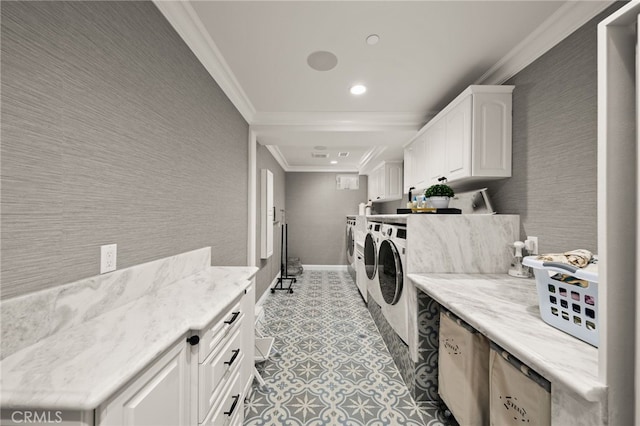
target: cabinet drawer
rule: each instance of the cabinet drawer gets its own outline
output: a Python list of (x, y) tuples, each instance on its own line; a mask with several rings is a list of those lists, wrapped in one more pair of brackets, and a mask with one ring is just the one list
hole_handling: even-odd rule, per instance
[(245, 357), (244, 351), (242, 349), (242, 336), (240, 327), (235, 327), (235, 331), (225, 344), (219, 350), (215, 350), (203, 363), (199, 365), (199, 380), (198, 403), (199, 421), (202, 421), (214, 403), (220, 396), (223, 390), (231, 381), (236, 380), (240, 370), (239, 366), (243, 364)]
[(199, 358), (198, 362), (202, 363), (223, 340), (231, 335), (232, 330), (235, 330), (237, 325), (242, 322), (244, 315), (241, 309), (241, 304), (239, 300), (220, 320), (217, 320), (203, 331), (200, 339), (199, 352)]
[(205, 420), (200, 424), (210, 426), (238, 426), (242, 425), (244, 417), (243, 413), (244, 409), (244, 400), (242, 396), (242, 382), (239, 378), (239, 374), (234, 374), (231, 381), (223, 394), (215, 404), (213, 408)]

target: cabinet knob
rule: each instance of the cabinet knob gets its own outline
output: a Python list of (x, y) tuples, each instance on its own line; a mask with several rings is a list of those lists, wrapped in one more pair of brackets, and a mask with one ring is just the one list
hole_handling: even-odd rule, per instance
[(188, 343), (192, 346), (194, 346), (198, 344), (200, 340), (200, 339), (198, 335), (194, 335), (194, 336), (189, 337), (186, 339)]

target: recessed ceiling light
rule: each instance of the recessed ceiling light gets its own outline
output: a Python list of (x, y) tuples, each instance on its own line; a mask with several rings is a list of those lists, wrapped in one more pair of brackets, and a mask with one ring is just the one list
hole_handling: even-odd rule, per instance
[(359, 84), (352, 86), (350, 89), (351, 94), (358, 95), (364, 94), (365, 93), (367, 89), (366, 86)]
[(331, 163), (329, 164), (336, 164), (339, 162), (335, 160), (333, 160), (329, 162)]
[(366, 43), (369, 45), (374, 45), (378, 43), (380, 39), (380, 37), (376, 34), (370, 34), (366, 39)]
[(334, 68), (337, 64), (338, 60), (335, 54), (325, 51), (317, 51), (312, 53), (308, 56), (307, 61), (308, 65), (313, 69), (319, 71), (328, 71)]

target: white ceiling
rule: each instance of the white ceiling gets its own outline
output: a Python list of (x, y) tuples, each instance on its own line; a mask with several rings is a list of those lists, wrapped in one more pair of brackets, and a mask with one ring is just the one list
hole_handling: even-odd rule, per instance
[[(179, 2), (155, 1), (157, 5), (211, 73), (257, 134), (258, 142), (268, 147), (286, 171), (368, 171), (382, 160), (402, 159), (402, 148), (426, 121), (470, 84), (500, 84), (608, 5), (610, 1), (539, 1), (189, 1)], [(316, 71), (307, 65), (307, 55), (319, 50), (332, 52), (338, 59), (337, 67), (329, 71)], [(365, 84), (369, 88), (363, 96), (350, 95), (349, 88), (355, 83)], [(370, 46), (365, 41), (369, 34), (380, 35), (380, 43)], [(312, 158), (311, 152), (329, 153), (328, 159)], [(350, 153), (347, 157), (336, 157), (339, 151)], [(331, 165), (329, 160), (337, 160), (339, 164)]]

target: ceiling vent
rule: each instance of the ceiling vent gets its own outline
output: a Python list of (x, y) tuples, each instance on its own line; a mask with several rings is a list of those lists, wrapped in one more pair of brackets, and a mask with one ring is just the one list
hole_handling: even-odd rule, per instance
[(348, 157), (349, 153), (350, 152), (339, 152), (338, 155), (338, 157)]
[(329, 154), (327, 153), (322, 153), (314, 152), (310, 155), (314, 158), (328, 158), (329, 156)]

